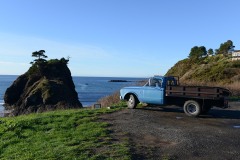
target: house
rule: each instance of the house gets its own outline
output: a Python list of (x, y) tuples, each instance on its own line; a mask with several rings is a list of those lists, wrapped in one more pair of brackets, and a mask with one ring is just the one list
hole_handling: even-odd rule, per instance
[(234, 50), (232, 53), (232, 61), (236, 60), (240, 60), (240, 50)]

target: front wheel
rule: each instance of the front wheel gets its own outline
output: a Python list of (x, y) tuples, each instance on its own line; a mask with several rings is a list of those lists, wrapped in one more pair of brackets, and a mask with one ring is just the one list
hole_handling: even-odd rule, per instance
[(197, 102), (193, 100), (188, 100), (190, 101), (186, 101), (184, 104), (184, 110), (185, 114), (189, 116), (196, 117), (200, 115), (201, 113), (201, 108), (198, 102)]
[(131, 94), (129, 97), (128, 102), (127, 104), (129, 109), (132, 109), (136, 108), (137, 104), (137, 100), (134, 95)]

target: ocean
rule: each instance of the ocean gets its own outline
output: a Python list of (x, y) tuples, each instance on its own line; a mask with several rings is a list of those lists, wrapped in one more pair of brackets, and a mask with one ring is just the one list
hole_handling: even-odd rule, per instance
[[(143, 78), (137, 78), (109, 77), (77, 77), (73, 76), (73, 81), (75, 85), (75, 88), (78, 94), (79, 101), (81, 102), (84, 107), (93, 105), (95, 103), (101, 98), (102, 98), (120, 90), (123, 87), (133, 85), (142, 80), (146, 80)], [(4, 103), (3, 97), (6, 90), (13, 82), (13, 81), (17, 79), (18, 76), (14, 75), (0, 75), (0, 117), (3, 116), (4, 107), (2, 106)], [(111, 80), (125, 80), (128, 82), (108, 82)]]

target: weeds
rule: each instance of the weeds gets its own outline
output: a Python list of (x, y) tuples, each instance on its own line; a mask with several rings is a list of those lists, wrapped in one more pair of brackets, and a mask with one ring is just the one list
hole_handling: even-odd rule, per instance
[(120, 95), (119, 91), (117, 92), (114, 93), (114, 94), (104, 97), (99, 100), (98, 99), (98, 103), (100, 103), (103, 107), (107, 108), (105, 107), (112, 107), (116, 106), (122, 108), (123, 108), (127, 107), (126, 102), (120, 100)]

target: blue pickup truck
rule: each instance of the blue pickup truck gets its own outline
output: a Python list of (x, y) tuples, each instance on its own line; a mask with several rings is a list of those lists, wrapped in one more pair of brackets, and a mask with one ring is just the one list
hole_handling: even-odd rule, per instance
[(175, 105), (183, 107), (185, 113), (189, 116), (197, 117), (201, 114), (205, 114), (214, 106), (224, 108), (228, 107), (228, 96), (230, 95), (230, 91), (224, 88), (219, 87), (197, 86), (181, 86), (179, 83), (179, 78), (172, 76), (155, 76), (150, 78), (144, 86), (123, 87), (120, 91), (120, 99), (128, 101), (128, 108), (133, 109), (137, 106), (138, 103), (143, 103), (157, 105)]

